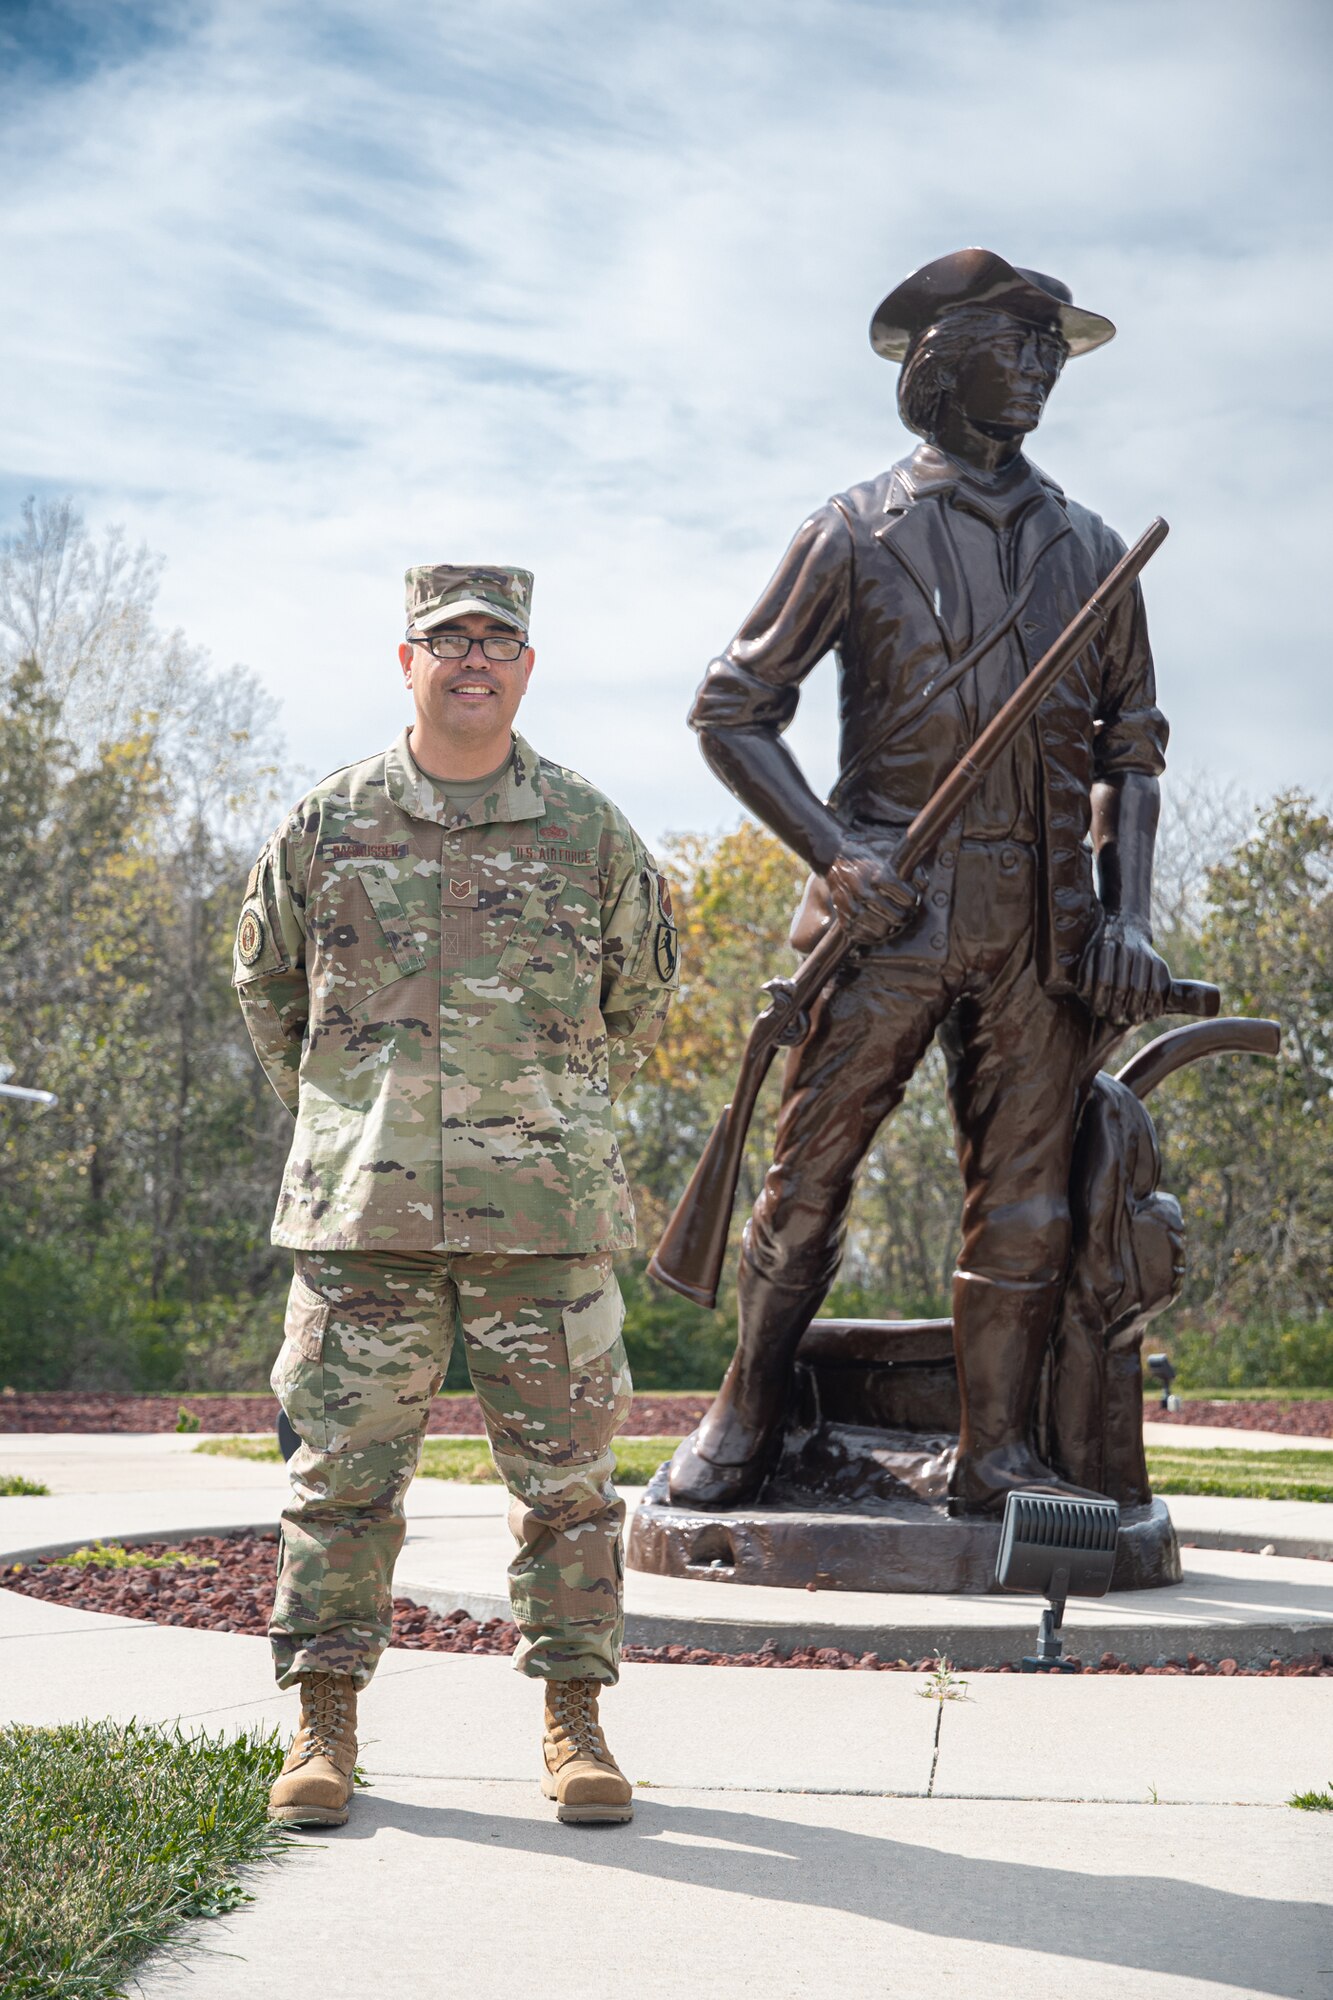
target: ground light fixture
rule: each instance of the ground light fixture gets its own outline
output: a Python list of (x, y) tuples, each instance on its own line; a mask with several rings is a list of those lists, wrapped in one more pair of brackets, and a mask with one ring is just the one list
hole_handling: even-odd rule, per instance
[(1148, 1355), (1145, 1360), (1148, 1374), (1161, 1388), (1161, 1407), (1168, 1412), (1181, 1408), (1180, 1398), (1173, 1393), (1171, 1387), (1177, 1372), (1168, 1355), (1160, 1353)]
[(1001, 1588), (1046, 1596), (1048, 1603), (1041, 1617), (1036, 1655), (1022, 1659), (1023, 1672), (1070, 1672), (1078, 1670), (1062, 1653), (1061, 1625), (1068, 1596), (1101, 1597), (1109, 1590), (1114, 1566), (1120, 1509), (1116, 1501), (1100, 1498), (1061, 1498), (1017, 1489), (1007, 1494), (996, 1566), (996, 1583)]

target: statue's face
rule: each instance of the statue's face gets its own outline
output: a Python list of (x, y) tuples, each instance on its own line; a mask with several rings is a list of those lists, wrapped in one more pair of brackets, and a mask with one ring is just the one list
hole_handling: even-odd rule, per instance
[(1004, 314), (991, 314), (989, 326), (979, 327), (976, 339), (957, 364), (950, 401), (974, 425), (985, 432), (1014, 435), (1030, 432), (1039, 425), (1047, 398), (1063, 366), (1065, 347), (1057, 335)]

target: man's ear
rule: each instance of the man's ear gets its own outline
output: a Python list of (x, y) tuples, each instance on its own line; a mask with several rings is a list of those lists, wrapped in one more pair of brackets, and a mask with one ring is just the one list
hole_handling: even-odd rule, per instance
[(535, 651), (530, 645), (527, 649), (527, 655), (525, 667), (524, 686), (525, 692), (530, 680), (532, 671), (535, 664)]
[(411, 646), (405, 643), (400, 643), (398, 654), (405, 681), (407, 680), (412, 658), (413, 650)]

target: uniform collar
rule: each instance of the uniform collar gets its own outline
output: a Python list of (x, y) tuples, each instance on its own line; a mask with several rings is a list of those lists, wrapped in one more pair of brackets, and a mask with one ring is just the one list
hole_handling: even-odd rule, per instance
[(1063, 503), (1063, 494), (1058, 485), (1021, 454), (999, 474), (985, 474), (931, 445), (921, 445), (904, 468), (905, 482), (916, 500), (937, 494), (949, 498), (953, 503), (981, 516), (998, 532), (1006, 531), (1027, 509), (1048, 496)]
[(423, 773), (412, 758), (408, 744), (409, 729), (405, 729), (386, 754), (386, 792), (393, 803), (411, 816), (439, 824), (460, 827), (540, 818), (545, 811), (537, 756), (522, 736), (515, 732), (512, 758), (493, 789), (457, 814), (451, 814), (446, 807), (447, 786)]

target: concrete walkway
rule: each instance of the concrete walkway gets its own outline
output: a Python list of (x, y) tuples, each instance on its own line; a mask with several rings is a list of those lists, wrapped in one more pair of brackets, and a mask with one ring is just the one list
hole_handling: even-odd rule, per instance
[[(1314, 1503), (1235, 1501), (1189, 1495), (1169, 1502), (1184, 1549), (1185, 1582), (1176, 1588), (1073, 1602), (1065, 1615), (1069, 1649), (1088, 1659), (1109, 1651), (1136, 1665), (1194, 1652), (1256, 1665), (1333, 1646), (1333, 1562), (1306, 1558), (1333, 1556), (1333, 1507)], [(1031, 1650), (1040, 1606), (1023, 1598), (758, 1589), (711, 1580), (656, 1577), (631, 1571), (626, 1578), (627, 1635), (638, 1644), (685, 1643), (731, 1652), (814, 1643), (913, 1659), (939, 1651), (979, 1666), (1012, 1660)], [(23, 1437), (22, 1469), (53, 1486), (51, 1496), (0, 1498), (0, 1563), (77, 1547), (97, 1538), (144, 1539), (276, 1522), (287, 1491), (283, 1466), (199, 1454), (191, 1436)], [(508, 1617), (505, 1571), (512, 1553), (503, 1488), (417, 1479), (408, 1494), (409, 1531), (395, 1580), (397, 1592), (442, 1613), (462, 1606), (478, 1617)], [(639, 1494), (625, 1490), (631, 1509)]]
[(264, 1884), (255, 1908), (210, 1929), (215, 1958), (153, 1973), (142, 1984), (146, 2000), (290, 2000), (296, 1964), (304, 1986), (356, 2000), (465, 1994), (477, 2000), (529, 1990), (551, 2000), (627, 1991), (642, 2000), (808, 2000), (847, 1993), (924, 2000), (1028, 2000), (1046, 1994), (1105, 2000), (1236, 2000), (1236, 1996), (1325, 1996), (1332, 1992), (1326, 1837), (1298, 1817), (1222, 1809), (1002, 1805), (682, 1790), (645, 1799), (630, 1827), (561, 1829), (535, 1811), (527, 1788), (405, 1780), (367, 1796), (353, 1825)]
[[(362, 1701), (363, 1761), (371, 1779), (347, 1829), (298, 1842), (286, 1863), (254, 1873), (255, 1904), (192, 1932), (183, 1962), (157, 1961), (141, 1982), (147, 2000), (282, 2000), (299, 1984), (355, 2000), (453, 1995), (495, 2000), (529, 1984), (549, 2000), (626, 1987), (640, 2000), (803, 2000), (826, 1992), (994, 2000), (1048, 1990), (1094, 2000), (1218, 2000), (1239, 1995), (1333, 1996), (1329, 1818), (1289, 1811), (1283, 1800), (1333, 1779), (1333, 1681), (970, 1676), (965, 1702), (923, 1700), (924, 1676), (631, 1666), (603, 1706), (613, 1744), (640, 1788), (635, 1822), (624, 1828), (561, 1828), (537, 1791), (539, 1692), (504, 1660), (391, 1651)], [(0, 1589), (0, 1720), (47, 1724), (92, 1713), (218, 1727), (290, 1725), (294, 1700), (274, 1691), (265, 1642), (67, 1610)], [(273, 1519), (285, 1490), (281, 1468), (198, 1456), (176, 1439), (60, 1440), (63, 1491), (47, 1499), (0, 1499), (0, 1552), (40, 1543)], [(418, 1481), (411, 1494), (407, 1564), (484, 1533), (492, 1564), (504, 1560), (501, 1490)]]
[(1149, 1420), (1142, 1425), (1147, 1446), (1169, 1449), (1241, 1449), (1249, 1451), (1294, 1450), (1333, 1451), (1333, 1438), (1304, 1436), (1250, 1429), (1156, 1422)]
[[(1106, 2000), (1202, 2000), (1202, 1995), (1333, 1995), (1328, 1822), (1284, 1808), (1291, 1791), (1321, 1784), (1333, 1727), (1333, 1682), (972, 1677), (965, 1701), (936, 1706), (919, 1677), (631, 1666), (603, 1706), (615, 1747), (641, 1791), (631, 1828), (560, 1828), (535, 1787), (539, 1693), (503, 1660), (391, 1652), (362, 1702), (363, 1759), (371, 1780), (347, 1830), (303, 1841), (291, 1862), (254, 1875), (255, 1905), (191, 1935), (210, 1950), (144, 1976), (147, 2000), (289, 2000), (295, 1952), (303, 1983), (355, 2000), (454, 1994), (496, 2000), (527, 1980), (558, 2000), (625, 1983), (649, 2000), (693, 1994), (799, 2000), (843, 1987), (922, 2000), (1054, 1991)], [(47, 1724), (90, 1713), (217, 1727), (291, 1725), (292, 1699), (274, 1692), (265, 1642), (72, 1612), (0, 1590), (0, 1716)]]

